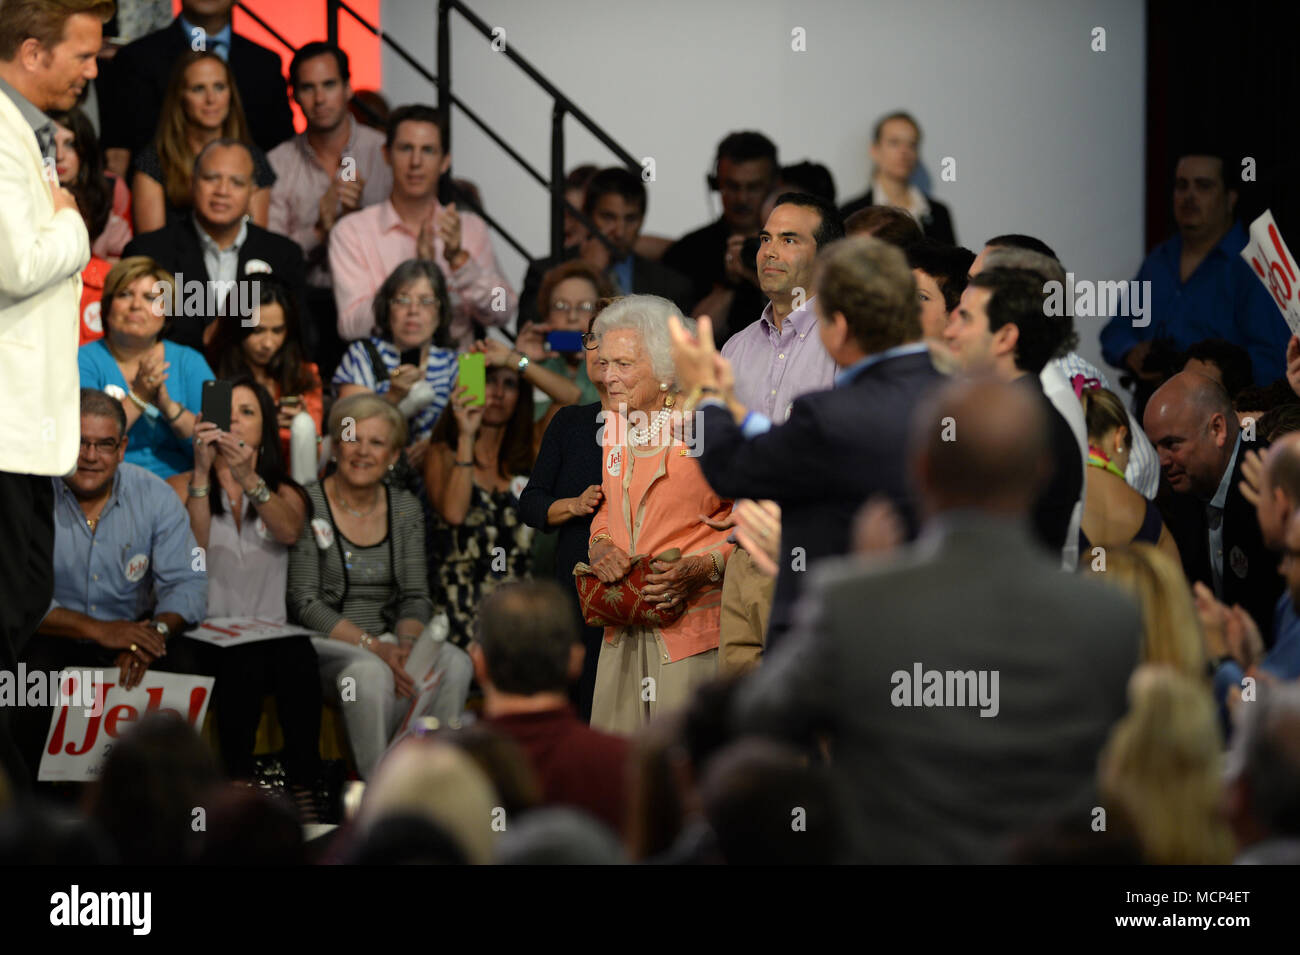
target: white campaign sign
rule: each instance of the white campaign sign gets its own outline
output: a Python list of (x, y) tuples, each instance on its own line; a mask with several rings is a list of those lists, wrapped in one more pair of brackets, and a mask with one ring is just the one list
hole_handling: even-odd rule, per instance
[(1240, 254), (1267, 289), (1294, 334), (1300, 335), (1300, 276), (1293, 257), (1282, 238), (1270, 211), (1266, 211), (1252, 222), (1249, 231), (1249, 241)]
[(252, 618), (225, 617), (206, 620), (195, 628), (185, 633), (187, 637), (220, 647), (249, 644), (256, 642), (294, 636), (316, 636), (317, 634), (300, 626), (279, 623)]
[[(119, 686), (117, 669), (100, 669), (99, 692), (102, 696), (88, 717), (85, 709), (75, 702), (55, 708), (38, 771), (38, 780), (83, 782), (96, 779), (102, 771), (104, 761), (122, 732), (133, 722), (154, 711), (172, 712), (184, 718), (198, 731), (202, 726), (214, 683), (214, 678), (195, 675), (147, 671), (138, 687), (128, 691)], [(77, 680), (79, 673), (97, 670), (92, 667), (81, 667), (66, 675), (67, 680)], [(78, 695), (77, 687), (68, 684), (64, 698), (74, 702)]]

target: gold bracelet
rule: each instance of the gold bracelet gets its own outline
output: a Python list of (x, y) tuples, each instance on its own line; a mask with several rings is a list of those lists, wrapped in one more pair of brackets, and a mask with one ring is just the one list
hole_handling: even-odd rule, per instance
[(606, 532), (598, 534), (589, 541), (589, 548), (595, 544), (604, 541), (612, 541), (612, 536)]

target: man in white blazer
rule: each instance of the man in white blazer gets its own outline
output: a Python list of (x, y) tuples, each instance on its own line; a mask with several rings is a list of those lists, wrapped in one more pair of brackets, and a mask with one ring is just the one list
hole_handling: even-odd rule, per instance
[[(0, 667), (14, 672), (19, 652), (47, 610), (53, 591), (53, 487), (51, 479), (75, 469), (80, 445), (79, 382), (77, 359), (80, 274), (90, 259), (89, 236), (71, 193), (59, 187), (53, 161), (53, 126), (43, 111), (70, 109), (97, 72), (96, 59), (102, 40), (102, 24), (114, 13), (112, 0), (0, 0)], [(12, 743), (6, 707), (0, 707), (0, 761), (18, 786), (27, 785), (27, 773)]]

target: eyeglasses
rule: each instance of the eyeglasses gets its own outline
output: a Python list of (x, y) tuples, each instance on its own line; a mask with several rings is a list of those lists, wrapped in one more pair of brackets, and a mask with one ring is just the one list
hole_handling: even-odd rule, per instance
[(589, 316), (596, 310), (596, 303), (592, 302), (583, 302), (576, 305), (576, 306), (564, 301), (558, 301), (551, 304), (551, 312), (564, 314), (575, 310), (581, 314)]
[(583, 333), (582, 342), (584, 349), (589, 350), (595, 350), (598, 346), (597, 336), (592, 332)]
[(431, 296), (422, 296), (417, 299), (407, 296), (397, 296), (390, 299), (392, 305), (400, 307), (408, 307), (413, 304), (417, 303), (424, 308), (433, 308), (437, 306), (438, 302), (436, 298)]
[(120, 440), (109, 439), (105, 439), (97, 441), (89, 441), (84, 438), (80, 440), (80, 447), (82, 451), (91, 451), (95, 454), (102, 455), (108, 455), (114, 453), (120, 445)]

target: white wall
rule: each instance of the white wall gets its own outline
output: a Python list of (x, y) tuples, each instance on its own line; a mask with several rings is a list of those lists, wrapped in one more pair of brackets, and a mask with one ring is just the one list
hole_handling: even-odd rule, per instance
[[(872, 0), (822, 0), (797, 4), (764, 0), (474, 0), (471, 6), (513, 46), (634, 155), (657, 160), (645, 231), (675, 237), (715, 217), (718, 206), (703, 184), (717, 141), (729, 130), (755, 127), (775, 139), (784, 163), (814, 158), (831, 168), (842, 199), (865, 189), (870, 126), (878, 115), (899, 107), (912, 111), (923, 125), (922, 162), (935, 194), (952, 208), (959, 241), (977, 251), (985, 238), (1000, 232), (1026, 232), (1048, 241), (1078, 278), (1132, 278), (1142, 257), (1145, 5), (1127, 0)], [(549, 169), (550, 100), (458, 15), (453, 15), (453, 82), (456, 93), (506, 136), (544, 175)], [(453, 116), (454, 171), (479, 183), (488, 209), (539, 255), (549, 244), (546, 193), (457, 111)], [(429, 0), (383, 0), (382, 26), (436, 73), (436, 5)], [(384, 90), (392, 104), (436, 100), (435, 92), (406, 64), (388, 51), (383, 60)], [(611, 162), (607, 151), (570, 119), (565, 165)], [(521, 283), (525, 262), (498, 239), (498, 254), (510, 280)], [(1080, 319), (1083, 352), (1097, 362), (1097, 320)], [(956, 158), (956, 182), (938, 182), (944, 156)], [(1091, 52), (1092, 29), (1105, 27), (1107, 52)], [(807, 52), (791, 51), (791, 30), (805, 29)]]

